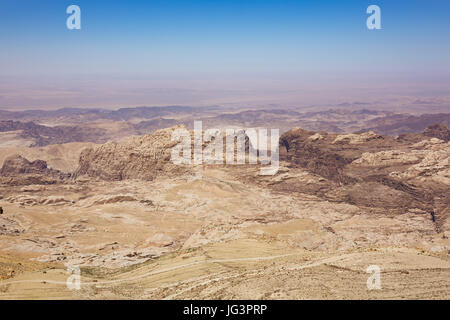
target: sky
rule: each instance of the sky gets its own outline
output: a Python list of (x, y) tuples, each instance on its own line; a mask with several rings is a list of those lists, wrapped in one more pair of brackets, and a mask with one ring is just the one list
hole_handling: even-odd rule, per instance
[[(333, 1), (239, 0), (178, 1), (18, 0), (0, 0), (0, 109), (22, 109), (68, 107), (113, 107), (143, 105), (195, 104), (200, 105), (236, 103), (293, 103), (298, 104), (339, 102), (363, 98), (376, 99), (382, 96), (450, 96), (450, 0)], [(381, 8), (381, 30), (368, 30), (366, 8), (373, 3)], [(66, 7), (73, 4), (81, 7), (81, 30), (68, 30)]]

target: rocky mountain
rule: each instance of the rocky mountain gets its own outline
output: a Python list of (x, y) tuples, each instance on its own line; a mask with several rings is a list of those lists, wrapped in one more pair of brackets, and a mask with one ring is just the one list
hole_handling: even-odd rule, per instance
[(434, 137), (442, 140), (446, 142), (450, 142), (450, 131), (447, 126), (443, 124), (438, 124), (440, 125), (432, 125), (427, 128), (426, 129), (423, 133), (425, 136)]
[(25, 158), (19, 155), (13, 155), (5, 160), (0, 172), (0, 182), (12, 185), (48, 184), (54, 184), (70, 177), (70, 174), (66, 174), (48, 167), (46, 162), (42, 160), (29, 161)]
[(432, 125), (441, 124), (445, 126), (450, 126), (450, 113), (440, 113), (436, 114), (424, 114), (420, 115), (398, 114), (386, 115), (388, 116), (373, 119), (366, 122), (364, 131), (373, 131), (381, 134), (390, 135), (398, 135), (408, 133), (419, 133), (423, 131), (428, 127)]
[(16, 111), (10, 111), (0, 110), (0, 119), (8, 120), (31, 121), (56, 121), (66, 123), (77, 123), (77, 124), (101, 120), (126, 121), (133, 119), (148, 119), (173, 116), (181, 114), (203, 114), (221, 109), (215, 106), (207, 107), (173, 106), (165, 106), (163, 107), (146, 107), (122, 108), (115, 110), (95, 108), (64, 108), (56, 110), (38, 110)]
[[(59, 298), (199, 298), (312, 298), (345, 297), (359, 299), (416, 297), (421, 298), (449, 298), (450, 242), (449, 196), (450, 176), (448, 128), (443, 125), (432, 125), (422, 132), (388, 136), (373, 132), (355, 133), (333, 133), (295, 128), (280, 136), (280, 169), (273, 175), (262, 175), (258, 164), (177, 166), (170, 161), (171, 149), (177, 142), (171, 139), (174, 128), (163, 129), (152, 134), (91, 146), (87, 149), (64, 147), (28, 148), (24, 154), (34, 162), (18, 156), (7, 158), (0, 172), (0, 206), (5, 209), (0, 218), (0, 276), (0, 298), (54, 295)], [(45, 159), (64, 158), (65, 154), (80, 153), (79, 164), (71, 180), (38, 159), (47, 152)], [(374, 264), (383, 266), (383, 283), (389, 284), (388, 290), (367, 291), (367, 267)], [(66, 289), (67, 265), (82, 266), (84, 289), (76, 292)], [(36, 269), (22, 269), (31, 256)], [(66, 163), (58, 168), (74, 168)], [(10, 281), (20, 281), (20, 285), (11, 285)], [(38, 278), (39, 282), (26, 282)], [(129, 266), (140, 264), (138, 269)]]
[(178, 121), (173, 119), (158, 118), (156, 119), (146, 121), (142, 121), (134, 125), (135, 130), (138, 135), (142, 135), (154, 132), (154, 131), (162, 129), (171, 127), (176, 125), (179, 124)]
[(294, 129), (284, 134), (280, 139), (280, 158), (287, 162), (289, 168), (300, 168), (326, 179), (327, 183), (319, 183), (314, 186), (297, 183), (293, 178), (275, 187), (287, 191), (308, 193), (321, 196), (331, 201), (345, 202), (372, 208), (376, 211), (394, 214), (401, 214), (413, 209), (427, 213), (436, 224), (437, 229), (450, 226), (450, 199), (448, 191), (450, 184), (450, 144), (448, 140), (449, 131), (446, 126), (431, 126), (420, 134), (411, 134), (406, 139), (402, 135), (397, 138), (378, 135), (372, 132), (342, 135), (310, 132), (300, 129)]
[(150, 107), (124, 108), (116, 110), (96, 109), (63, 109), (51, 111), (24, 111), (18, 112), (0, 111), (0, 142), (0, 146), (22, 146), (35, 147), (73, 142), (85, 142), (104, 143), (108, 141), (117, 141), (135, 135), (149, 134), (161, 129), (177, 125), (183, 125), (192, 130), (194, 121), (203, 121), (203, 129), (214, 128), (278, 128), (282, 134), (295, 127), (299, 127), (310, 131), (334, 133), (348, 133), (373, 131), (377, 134), (394, 136), (411, 133), (419, 133), (429, 126), (435, 124), (450, 125), (450, 113), (428, 114), (419, 114), (415, 115), (378, 110), (337, 108), (325, 110), (307, 112), (295, 107), (283, 108), (276, 107), (269, 109), (265, 108), (241, 109), (225, 109), (217, 107), (192, 107), (171, 106), (167, 107)]
[(128, 138), (120, 143), (114, 142), (109, 142), (100, 146), (84, 150), (80, 156), (79, 166), (74, 174), (75, 178), (85, 175), (91, 177), (107, 180), (116, 180), (133, 179), (152, 180), (160, 173), (175, 175), (181, 171), (185, 171), (182, 167), (174, 165), (170, 160), (171, 152), (171, 148), (177, 144), (177, 141), (172, 141), (172, 132), (178, 127), (173, 127), (169, 129), (158, 130), (154, 134)]
[[(448, 208), (450, 204), (448, 193), (450, 182), (450, 167), (449, 163), (450, 145), (448, 141), (449, 129), (443, 125), (429, 126), (423, 133), (403, 135), (396, 137), (380, 135), (373, 132), (354, 134), (338, 134), (309, 131), (297, 128), (284, 133), (280, 139), (280, 159), (288, 169), (305, 171), (322, 179), (309, 184), (293, 177), (279, 183), (270, 184), (270, 188), (289, 193), (304, 193), (322, 197), (328, 201), (341, 202), (371, 208), (375, 211), (387, 214), (402, 214), (412, 209), (419, 210), (431, 217), (439, 229), (450, 222)], [(170, 161), (171, 148), (177, 143), (170, 139), (174, 128), (160, 130), (151, 135), (130, 138), (120, 143), (111, 142), (82, 152), (78, 168), (74, 173), (75, 178), (83, 176), (110, 181), (118, 181), (130, 179), (153, 180), (159, 175), (172, 176), (187, 172), (188, 168), (175, 165)]]
[(106, 131), (100, 128), (79, 126), (46, 126), (37, 124), (33, 122), (24, 122), (8, 120), (6, 121), (0, 121), (0, 132), (20, 131), (20, 138), (27, 139), (35, 142), (30, 147), (39, 147), (54, 144), (60, 144), (72, 142), (105, 142), (107, 138), (105, 136)]

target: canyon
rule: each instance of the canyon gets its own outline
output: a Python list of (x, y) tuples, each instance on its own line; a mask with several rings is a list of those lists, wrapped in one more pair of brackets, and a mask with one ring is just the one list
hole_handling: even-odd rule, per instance
[[(316, 128), (328, 116), (341, 129), (328, 131), (296, 127), (284, 130), (279, 140), (280, 164), (278, 172), (272, 175), (261, 175), (261, 164), (214, 164), (176, 165), (171, 160), (171, 149), (177, 144), (171, 138), (174, 130), (180, 126), (190, 129), (183, 121), (170, 122), (167, 128), (156, 128), (147, 134), (138, 135), (132, 130), (104, 143), (102, 133), (97, 141), (73, 142), (43, 146), (4, 147), (0, 161), (0, 204), (4, 212), (0, 216), (0, 298), (121, 299), (420, 299), (450, 298), (450, 163), (450, 132), (442, 115), (433, 123), (421, 116), (427, 126), (394, 135), (388, 135), (372, 130), (361, 130), (358, 125), (345, 123), (337, 117), (362, 117), (362, 123), (375, 120), (371, 111), (315, 113)], [(376, 264), (381, 268), (382, 290), (368, 290), (366, 268)], [(81, 290), (70, 290), (67, 286), (68, 268), (80, 268)], [(233, 124), (248, 124), (258, 127), (266, 111), (251, 112), (254, 123), (241, 119)], [(272, 109), (270, 116), (278, 113), (280, 118), (294, 116)], [(209, 121), (209, 125), (218, 124), (215, 114)], [(384, 127), (387, 120), (383, 114), (379, 123)], [(245, 113), (239, 112), (231, 117), (243, 117)], [(113, 121), (115, 128), (124, 123)]]

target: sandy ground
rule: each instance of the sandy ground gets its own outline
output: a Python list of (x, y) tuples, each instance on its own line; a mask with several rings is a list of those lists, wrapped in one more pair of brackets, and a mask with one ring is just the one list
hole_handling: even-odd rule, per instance
[[(64, 268), (50, 268), (42, 264), (42, 270), (24, 272), (14, 278), (0, 282), (0, 298), (5, 299), (131, 299), (308, 299), (448, 299), (450, 295), (450, 262), (444, 259), (427, 255), (410, 249), (400, 248), (389, 248), (328, 254), (321, 254), (300, 250), (286, 250), (283, 244), (243, 239), (170, 254), (151, 261), (125, 268), (113, 270), (101, 268), (81, 268), (80, 290), (69, 290), (65, 283), (69, 275)], [(370, 274), (366, 273), (367, 266), (377, 263), (380, 267), (381, 290), (368, 290), (366, 283)]]
[[(0, 288), (0, 299), (199, 299), (448, 299), (450, 295), (450, 264), (448, 252), (443, 249), (449, 240), (436, 232), (428, 216), (410, 213), (397, 216), (381, 216), (349, 204), (324, 201), (309, 195), (288, 195), (237, 181), (226, 168), (207, 168), (173, 179), (160, 178), (151, 182), (134, 181), (110, 182), (81, 182), (65, 185), (16, 187), (2, 190), (3, 198), (0, 203), (5, 212), (0, 218)], [(381, 290), (368, 290), (366, 282), (370, 275), (366, 270), (372, 264), (381, 268)], [(79, 267), (81, 271), (81, 290), (71, 290), (65, 285), (69, 275), (67, 267)], [(300, 179), (302, 174), (293, 172)]]

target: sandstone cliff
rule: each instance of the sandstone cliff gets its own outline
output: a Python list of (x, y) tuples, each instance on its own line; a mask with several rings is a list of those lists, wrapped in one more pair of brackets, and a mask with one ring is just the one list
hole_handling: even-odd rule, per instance
[(178, 142), (172, 140), (172, 132), (179, 126), (171, 128), (159, 130), (153, 134), (142, 136), (129, 138), (120, 143), (111, 142), (92, 148), (86, 149), (81, 153), (78, 167), (74, 174), (75, 179), (84, 175), (91, 177), (113, 181), (131, 179), (152, 180), (160, 174), (169, 175), (177, 175), (177, 173), (185, 172), (187, 168), (173, 164), (170, 160), (171, 156), (171, 148), (175, 146)]

